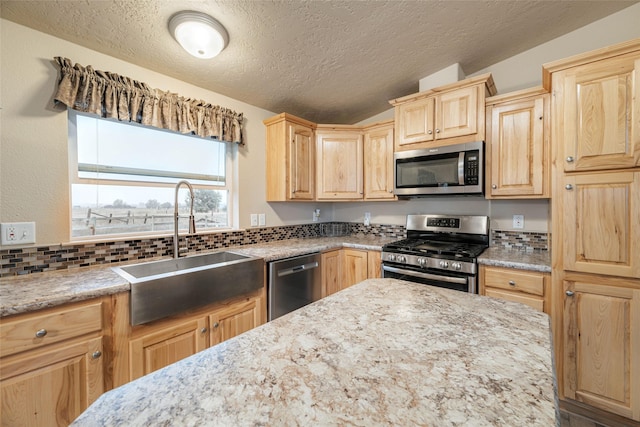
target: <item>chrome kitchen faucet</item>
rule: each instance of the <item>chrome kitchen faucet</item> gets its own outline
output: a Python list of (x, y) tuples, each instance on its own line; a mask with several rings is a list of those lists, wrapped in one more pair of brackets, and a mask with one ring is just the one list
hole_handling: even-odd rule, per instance
[(179, 251), (178, 234), (179, 220), (178, 197), (179, 188), (183, 184), (187, 185), (190, 193), (190, 204), (189, 227), (189, 234), (194, 234), (196, 230), (195, 229), (195, 222), (193, 209), (194, 203), (194, 193), (192, 185), (186, 180), (181, 180), (176, 184), (175, 191), (174, 216), (174, 228), (173, 251), (174, 258), (179, 258)]

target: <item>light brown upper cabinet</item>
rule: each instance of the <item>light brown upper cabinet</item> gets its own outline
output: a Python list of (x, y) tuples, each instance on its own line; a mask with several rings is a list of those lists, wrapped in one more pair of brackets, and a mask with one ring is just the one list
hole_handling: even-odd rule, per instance
[(394, 125), (393, 120), (377, 123), (363, 128), (364, 136), (364, 200), (395, 200), (396, 197), (393, 192), (394, 178), (394, 168), (393, 159), (394, 143), (393, 139), (394, 131)]
[(556, 116), (557, 122), (557, 141), (562, 141), (561, 156), (565, 172), (614, 169), (634, 167), (640, 165), (640, 60), (637, 53), (627, 53), (602, 61), (588, 62), (582, 65), (554, 72), (554, 70), (562, 67), (562, 61), (544, 65), (545, 72), (553, 73), (553, 90), (554, 102), (560, 114)]
[(458, 82), (389, 101), (395, 108), (395, 151), (399, 151), (438, 146), (450, 144), (485, 140), (485, 97), (495, 95), (496, 91), (491, 73)]
[(486, 103), (486, 117), (487, 129), (486, 148), (487, 168), (485, 193), (487, 198), (548, 198), (550, 194), (550, 151), (549, 140), (550, 136), (549, 93), (542, 88), (535, 88), (487, 98)]
[(267, 186), (266, 193), (267, 201), (307, 201), (315, 199), (315, 124), (287, 113), (283, 113), (263, 121), (266, 127), (266, 180)]
[(316, 170), (317, 200), (353, 200), (363, 199), (363, 136), (361, 127), (345, 125), (317, 125), (316, 138), (316, 152), (317, 166)]

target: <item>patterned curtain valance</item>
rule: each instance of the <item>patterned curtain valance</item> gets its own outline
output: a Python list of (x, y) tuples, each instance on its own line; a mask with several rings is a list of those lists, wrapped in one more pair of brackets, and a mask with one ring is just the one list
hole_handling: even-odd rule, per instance
[(61, 74), (54, 100), (76, 110), (125, 121), (131, 121), (146, 125), (215, 139), (221, 141), (243, 144), (242, 133), (243, 115), (226, 108), (209, 104), (201, 100), (188, 99), (175, 94), (151, 88), (145, 83), (112, 73), (93, 69), (91, 66), (84, 67), (78, 64), (73, 65), (69, 58), (55, 57), (56, 63), (60, 66)]

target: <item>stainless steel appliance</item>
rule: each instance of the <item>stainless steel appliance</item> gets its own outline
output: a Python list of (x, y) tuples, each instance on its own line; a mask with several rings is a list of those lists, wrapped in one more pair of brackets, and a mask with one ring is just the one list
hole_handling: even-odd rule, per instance
[(382, 274), (384, 278), (394, 278), (473, 293), (477, 293), (477, 265), (476, 258), (488, 247), (489, 237), (489, 218), (484, 216), (431, 215), (408, 215), (406, 224), (407, 238), (383, 246), (382, 257)]
[(269, 263), (268, 272), (269, 276), (268, 287), (268, 320), (270, 321), (304, 306), (321, 298), (321, 273), (320, 264), (321, 256), (319, 252), (285, 259)]
[(404, 151), (394, 153), (394, 193), (400, 197), (417, 197), (427, 195), (449, 195), (453, 194), (476, 195), (484, 194), (484, 141), (477, 142), (450, 145), (425, 149)]

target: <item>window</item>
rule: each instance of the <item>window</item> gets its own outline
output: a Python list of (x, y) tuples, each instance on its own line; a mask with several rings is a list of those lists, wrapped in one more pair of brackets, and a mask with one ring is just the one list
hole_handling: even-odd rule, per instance
[[(231, 228), (231, 185), (233, 144), (127, 123), (85, 115), (69, 109), (69, 124), (72, 228), (71, 237), (76, 240), (95, 236), (161, 234), (174, 231), (175, 186), (181, 180), (187, 180), (194, 188), (194, 212), (197, 230)], [(182, 185), (178, 194), (179, 229), (188, 230), (188, 218), (191, 200), (187, 186)]]

